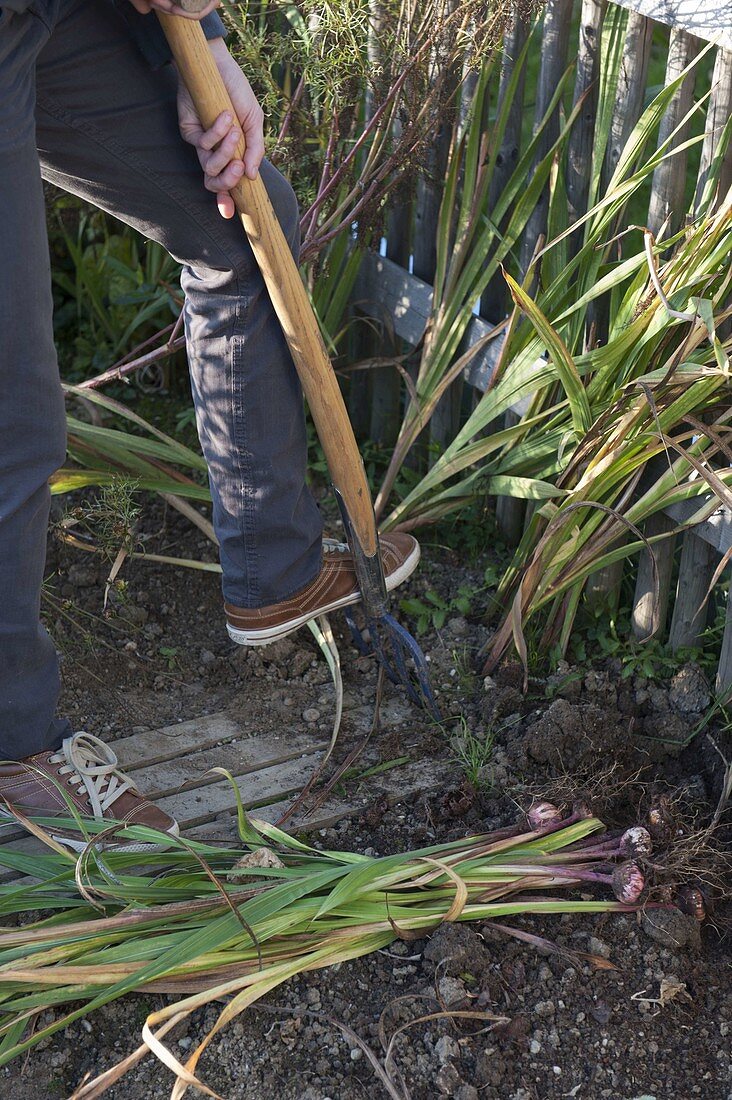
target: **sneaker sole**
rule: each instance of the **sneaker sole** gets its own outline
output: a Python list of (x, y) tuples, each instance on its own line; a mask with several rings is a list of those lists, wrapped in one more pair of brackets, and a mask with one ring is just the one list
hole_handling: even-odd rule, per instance
[[(121, 843), (116, 844), (103, 842), (103, 847), (110, 850), (122, 850), (132, 853), (162, 850), (163, 845), (159, 844), (139, 842)], [(51, 839), (81, 854), (86, 848), (89, 843), (82, 837), (70, 836), (51, 832)], [(8, 822), (14, 821), (17, 825), (22, 825), (13, 815), (0, 808), (0, 818)], [(177, 837), (181, 834), (177, 821), (166, 832), (171, 836)]]
[[(102, 841), (103, 850), (116, 851), (123, 851), (127, 853), (142, 853), (162, 850), (164, 844), (148, 843), (142, 842), (118, 843)], [(82, 838), (77, 840), (73, 837), (51, 834), (53, 839), (59, 843), (81, 854), (87, 847), (89, 843)], [(178, 838), (180, 831), (177, 822), (166, 831), (167, 835)]]
[[(248, 630), (240, 629), (227, 622), (227, 631), (232, 641), (242, 646), (266, 646), (294, 632), (309, 621), (319, 616), (359, 602), (361, 598), (360, 593), (356, 593), (325, 605), (316, 612), (311, 612), (273, 627), (257, 630)], [(421, 552), (418, 544), (399, 567), (386, 577), (386, 588), (389, 593), (410, 577), (419, 563)]]

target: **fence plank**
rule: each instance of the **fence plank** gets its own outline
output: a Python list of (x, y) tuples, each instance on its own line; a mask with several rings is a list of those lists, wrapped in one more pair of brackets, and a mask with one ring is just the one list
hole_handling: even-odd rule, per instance
[(672, 652), (676, 652), (679, 648), (692, 646), (696, 644), (706, 625), (706, 614), (700, 610), (714, 572), (716, 557), (713, 547), (692, 531), (684, 533), (677, 591), (672, 618), (669, 642)]
[[(732, 50), (718, 50), (712, 78), (712, 88), (707, 111), (704, 142), (702, 150), (695, 202), (698, 207), (702, 198), (710, 167), (723, 129), (732, 111)], [(718, 193), (724, 195), (732, 184), (732, 148), (728, 151)]]
[[(576, 75), (573, 104), (577, 104), (582, 96), (586, 96), (582, 110), (573, 127), (568, 146), (566, 182), (570, 224), (574, 223), (586, 212), (589, 189), (598, 95), (599, 55), (599, 42), (607, 0), (582, 0)], [(573, 240), (573, 251), (579, 247), (580, 240)]]
[[(653, 554), (655, 558), (658, 582), (658, 604), (654, 600), (655, 593), (654, 576), (650, 553), (644, 550), (639, 558), (631, 623), (634, 635), (638, 638), (656, 637), (662, 635), (665, 629), (670, 598), (671, 580), (674, 559), (675, 537), (671, 536), (653, 545)], [(646, 523), (644, 532), (647, 538), (667, 533), (675, 525), (671, 519), (661, 512), (650, 517)]]
[[(523, 67), (510, 107), (506, 126), (498, 153), (489, 191), (489, 209), (493, 210), (517, 165), (520, 153), (525, 81), (525, 65)], [(522, 10), (515, 7), (504, 38), (497, 105), (497, 113), (505, 102), (515, 65), (528, 37), (530, 25)], [(502, 274), (497, 273), (489, 283), (481, 299), (480, 314), (491, 322), (498, 323), (506, 314), (507, 289)]]
[[(535, 109), (535, 130), (544, 117), (566, 66), (573, 6), (573, 0), (548, 0), (545, 13), (540, 66)], [(521, 243), (521, 269), (523, 273), (527, 271), (540, 236), (546, 232), (549, 201), (549, 190), (547, 186), (528, 219)], [(536, 163), (547, 154), (559, 135), (559, 105), (543, 131), (537, 148)]]
[[(684, 149), (671, 158), (664, 160), (654, 171), (648, 218), (648, 228), (656, 235), (660, 232), (662, 225), (668, 221), (665, 236), (670, 236), (681, 226), (684, 212), (684, 196), (688, 151)], [(700, 46), (699, 40), (682, 30), (675, 30), (671, 32), (665, 80), (666, 86), (674, 82), (697, 54)], [(690, 110), (694, 93), (696, 70), (692, 70), (684, 80), (671, 101), (659, 127), (659, 145), (665, 141)], [(674, 139), (673, 148), (685, 143), (689, 135), (690, 125), (688, 122)]]
[(726, 607), (725, 626), (715, 686), (717, 693), (726, 692), (732, 685), (732, 585), (730, 585)]
[(629, 17), (620, 70), (614, 111), (605, 163), (603, 169), (603, 192), (612, 176), (626, 142), (642, 111), (646, 87), (653, 28), (650, 20), (632, 11)]
[[(365, 252), (354, 288), (354, 296), (362, 310), (369, 315), (383, 322), (386, 318), (395, 335), (412, 345), (416, 345), (422, 336), (431, 310), (432, 287), (388, 259), (369, 252)], [(481, 390), (486, 390), (500, 352), (500, 339), (488, 343), (475, 357), (464, 373), (465, 382)], [(471, 347), (491, 331), (495, 327), (476, 315), (471, 319), (464, 341), (464, 349)]]

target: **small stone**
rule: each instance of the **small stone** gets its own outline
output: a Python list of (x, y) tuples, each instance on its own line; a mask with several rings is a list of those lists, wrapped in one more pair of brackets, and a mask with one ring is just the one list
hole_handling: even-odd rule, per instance
[(466, 996), (466, 988), (463, 982), (456, 978), (448, 976), (443, 976), (438, 983), (438, 992), (440, 998), (448, 1007), (462, 1002)]
[(456, 1069), (451, 1063), (442, 1067), (438, 1073), (435, 1080), (439, 1093), (444, 1096), (455, 1097), (457, 1090), (461, 1083), (459, 1075)]
[(467, 1084), (462, 1084), (458, 1089), (455, 1095), (455, 1100), (480, 1100), (480, 1095), (477, 1089), (473, 1085)]
[(668, 909), (646, 910), (641, 912), (641, 927), (650, 938), (664, 947), (677, 951), (683, 947), (687, 947), (693, 950), (699, 950), (701, 945), (699, 925), (695, 919), (684, 914), (679, 909), (672, 908)]
[(353, 1063), (359, 1060), (363, 1057), (363, 1052), (360, 1048), (356, 1047), (351, 1049), (350, 1054), (350, 1058)]
[(589, 940), (588, 949), (591, 954), (603, 957), (604, 958), (610, 958), (611, 950), (609, 946), (601, 940), (593, 936)]
[(288, 675), (293, 679), (300, 678), (310, 666), (313, 660), (313, 656), (310, 650), (304, 649), (297, 650), (288, 665)]
[(435, 1052), (441, 1064), (445, 1064), (452, 1058), (459, 1057), (460, 1049), (457, 1042), (449, 1036), (442, 1036), (435, 1045)]
[(313, 724), (319, 720), (321, 716), (321, 712), (315, 708), (308, 708), (303, 712), (302, 716), (305, 722), (309, 724)]
[(590, 1013), (597, 1022), (604, 1026), (609, 1022), (611, 1016), (612, 1010), (604, 1001), (599, 1001), (590, 1008)]
[(203, 650), (200, 655), (200, 660), (202, 665), (208, 666), (216, 662), (216, 658), (214, 653), (209, 650)]
[(465, 634), (468, 628), (468, 624), (465, 618), (461, 616), (457, 616), (448, 620), (447, 626), (449, 631), (458, 636)]
[(541, 1044), (536, 1039), (531, 1039), (529, 1046), (529, 1050), (531, 1054), (535, 1055), (539, 1053), (542, 1049)]
[(178, 1040), (178, 1045), (181, 1049), (188, 1050), (192, 1044), (192, 1040), (190, 1036), (185, 1036)]
[(710, 704), (710, 693), (708, 684), (702, 670), (695, 664), (691, 663), (681, 668), (672, 679), (669, 691), (669, 698), (671, 703), (676, 709), (685, 714), (696, 714), (704, 712)]

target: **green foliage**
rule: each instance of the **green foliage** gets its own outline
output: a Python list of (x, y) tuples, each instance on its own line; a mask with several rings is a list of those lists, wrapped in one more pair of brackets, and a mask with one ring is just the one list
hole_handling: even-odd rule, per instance
[(470, 785), (476, 790), (490, 790), (494, 785), (490, 764), (493, 756), (496, 731), (488, 729), (476, 732), (470, 729), (465, 719), (461, 716), (458, 728), (453, 735), (450, 743), (454, 759), (462, 769)]
[(297, 6), (286, 0), (267, 3), (248, 0), (237, 4), (226, 3), (226, 16), (233, 33), (230, 45), (256, 89), (274, 136), (269, 141), (271, 159), (288, 172), (304, 209), (304, 255), (310, 262), (334, 233), (357, 223), (359, 238), (365, 241), (383, 220), (385, 197), (421, 163), (442, 121), (451, 110), (455, 87), (454, 73), (460, 71), (467, 56), (477, 65), (496, 50), (509, 7), (505, 0), (466, 0), (456, 7), (448, 0), (380, 0), (376, 9), (366, 0), (327, 1), (306, 0)]
[(59, 198), (54, 203), (51, 215), (50, 238), (53, 260), (52, 274), (55, 300), (54, 325), (63, 376), (70, 381), (77, 381), (109, 367), (139, 344), (157, 333), (177, 317), (180, 308), (179, 265), (155, 242), (144, 240), (138, 233), (107, 215), (73, 199)]
[(110, 560), (114, 559), (121, 549), (130, 552), (138, 545), (136, 529), (142, 510), (138, 492), (138, 480), (115, 476), (109, 483), (101, 486), (95, 495), (69, 511), (68, 517), (76, 528), (92, 536), (99, 551)]
[(178, 662), (178, 655), (179, 649), (175, 646), (169, 646), (161, 645), (158, 650), (159, 654), (165, 659), (169, 671), (173, 672), (179, 667)]
[[(609, 894), (613, 880), (603, 873), (608, 856), (589, 856), (585, 839), (606, 829), (593, 816), (558, 828), (550, 834), (529, 833), (519, 824), (512, 838), (503, 830), (381, 857), (313, 848), (271, 825), (246, 814), (233, 778), (226, 773), (238, 801), (240, 843), (225, 846), (175, 838), (143, 826), (117, 822), (116, 848), (93, 842), (102, 829), (109, 846), (109, 822), (79, 817), (66, 793), (67, 817), (35, 818), (30, 825), (46, 845), (44, 852), (27, 854), (3, 845), (0, 864), (29, 880), (0, 884), (0, 914), (14, 927), (0, 930), (0, 1065), (5, 1065), (87, 1015), (135, 990), (149, 996), (161, 987), (175, 990), (174, 999), (151, 1013), (145, 1023), (148, 1044), (167, 1065), (182, 1070), (163, 1040), (170, 1029), (200, 1008), (225, 1001), (214, 1026), (190, 1054), (187, 1083), (208, 1087), (191, 1073), (214, 1034), (263, 995), (301, 973), (349, 961), (385, 947), (408, 932), (424, 933), (445, 921), (496, 921), (512, 915), (628, 911), (628, 907), (608, 898), (569, 900), (562, 892), (587, 885), (588, 871)], [(90, 841), (80, 857), (61, 848), (47, 830), (78, 829)], [(137, 1062), (134, 1056), (111, 1070), (120, 1077)], [(124, 850), (129, 841), (149, 845), (142, 862), (139, 851)], [(264, 848), (278, 856), (266, 865), (254, 855)], [(99, 1079), (86, 1083), (86, 1090), (99, 1088)]]
[(423, 599), (415, 597), (401, 599), (399, 605), (401, 610), (413, 618), (417, 634), (424, 634), (430, 627), (436, 630), (442, 628), (449, 617), (455, 615), (464, 615), (469, 613), (474, 590), (465, 584), (458, 588), (456, 595), (446, 599), (433, 590), (426, 591)]

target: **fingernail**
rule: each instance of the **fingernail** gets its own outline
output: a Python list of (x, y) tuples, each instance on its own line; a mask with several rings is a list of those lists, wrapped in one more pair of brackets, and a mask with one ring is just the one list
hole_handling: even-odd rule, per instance
[(233, 121), (232, 115), (228, 112), (225, 112), (224, 116), (224, 120), (227, 124), (231, 124)]
[(239, 176), (243, 174), (244, 169), (242, 165), (232, 165), (232, 171), (234, 175)]

